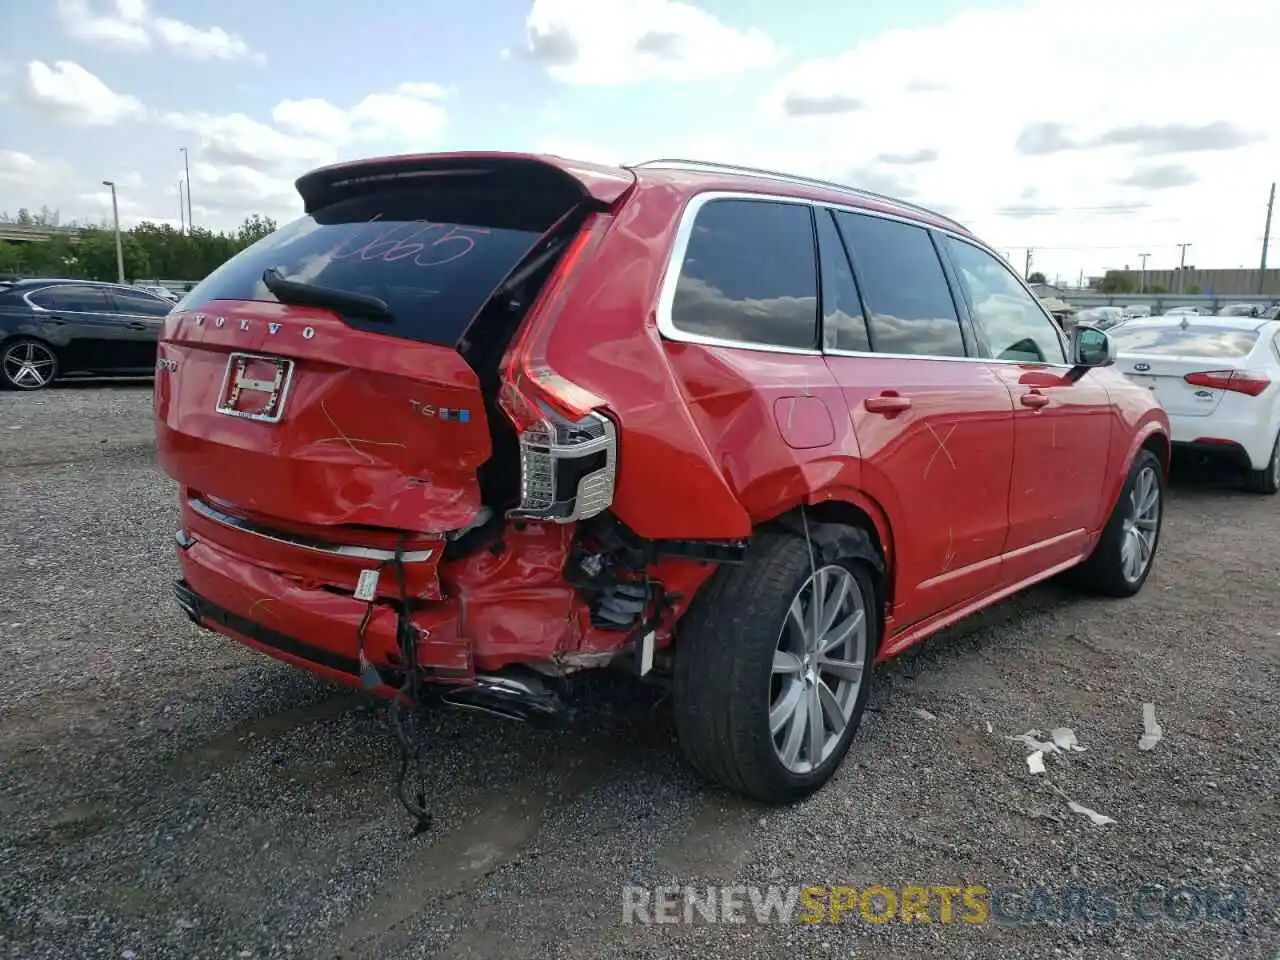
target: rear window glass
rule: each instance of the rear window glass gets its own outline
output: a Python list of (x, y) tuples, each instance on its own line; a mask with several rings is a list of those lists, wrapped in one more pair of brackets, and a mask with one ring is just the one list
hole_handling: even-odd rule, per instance
[(501, 281), (566, 209), (563, 202), (496, 189), (460, 186), (448, 190), (419, 188), (368, 193), (342, 200), (291, 223), (244, 250), (205, 279), (184, 298), (178, 309), (188, 311), (214, 300), (276, 301), (261, 280), (264, 271), (276, 267), (286, 279), (378, 297), (387, 303), (395, 319), (391, 324), (351, 317), (345, 319), (353, 326), (425, 342), (453, 346)]
[(1194, 357), (1235, 358), (1247, 355), (1254, 347), (1259, 336), (1256, 331), (1216, 328), (1203, 325), (1190, 324), (1184, 328), (1180, 325), (1160, 326), (1143, 326), (1123, 325), (1109, 331), (1117, 351), (1157, 355), (1178, 355)]

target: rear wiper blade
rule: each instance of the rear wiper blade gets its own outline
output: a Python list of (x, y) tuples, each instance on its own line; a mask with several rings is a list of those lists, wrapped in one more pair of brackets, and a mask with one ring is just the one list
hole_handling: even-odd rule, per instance
[(301, 306), (313, 306), (323, 308), (331, 308), (370, 319), (389, 323), (395, 321), (389, 305), (379, 297), (286, 279), (277, 268), (268, 268), (262, 275), (262, 281), (269, 291), (281, 302)]

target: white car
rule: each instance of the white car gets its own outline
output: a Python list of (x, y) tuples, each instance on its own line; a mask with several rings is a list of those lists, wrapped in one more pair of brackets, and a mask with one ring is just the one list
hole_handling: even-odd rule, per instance
[(1258, 493), (1275, 494), (1280, 488), (1280, 408), (1280, 321), (1253, 318), (1199, 317), (1184, 315), (1131, 320), (1109, 332), (1117, 353), (1116, 367), (1131, 379), (1152, 389), (1170, 419), (1174, 449), (1225, 459), (1246, 471), (1246, 487)]

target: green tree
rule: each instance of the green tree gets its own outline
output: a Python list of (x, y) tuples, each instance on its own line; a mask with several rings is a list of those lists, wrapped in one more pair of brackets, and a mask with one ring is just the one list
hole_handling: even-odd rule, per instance
[(1113, 294), (1133, 293), (1135, 286), (1132, 278), (1126, 271), (1108, 270), (1104, 276), (1097, 285), (1097, 290), (1102, 293)]
[[(233, 234), (197, 229), (185, 234), (168, 225), (144, 222), (121, 234), (126, 280), (159, 278), (192, 281), (200, 280), (241, 250), (274, 231), (278, 224), (270, 217), (254, 215), (247, 218)], [(17, 242), (0, 241), (0, 271), (27, 276), (69, 277), (113, 281), (117, 276), (114, 229), (95, 226), (84, 226), (77, 229), (66, 229), (43, 241)], [(45, 207), (34, 217), (25, 206), (18, 211), (14, 222), (31, 225), (39, 222), (48, 226), (58, 226), (58, 212)]]
[(1044, 273), (1036, 271), (1031, 273), (1028, 279), (1028, 282), (1034, 284), (1043, 284), (1048, 283)]
[(278, 224), (273, 218), (254, 214), (244, 220), (237, 232), (237, 239), (243, 248), (248, 246), (276, 231)]

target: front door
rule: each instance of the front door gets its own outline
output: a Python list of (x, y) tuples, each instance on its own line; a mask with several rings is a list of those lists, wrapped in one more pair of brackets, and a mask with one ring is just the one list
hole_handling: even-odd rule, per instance
[(970, 310), (974, 329), (989, 360), (987, 366), (1008, 388), (1014, 408), (1014, 459), (1009, 501), (1009, 533), (1004, 549), (1006, 582), (1014, 583), (1080, 557), (1096, 520), (1098, 498), (1106, 477), (1113, 417), (1107, 390), (1086, 372), (1081, 378), (1070, 378), (1065, 346), (1056, 326), (1032, 294), (997, 257), (973, 243), (948, 236), (942, 239)]
[[(971, 351), (934, 242), (927, 230), (895, 220), (843, 211), (833, 213), (838, 233), (818, 211), (824, 306), (824, 343), (828, 365), (842, 389), (860, 452), (862, 488), (886, 510), (893, 530), (895, 565), (893, 628), (896, 632), (988, 593), (1000, 584), (1000, 557), (1008, 526), (1008, 493), (1013, 462), (1013, 409), (1010, 394), (999, 377)], [(892, 652), (895, 644), (889, 636), (885, 650)]]

